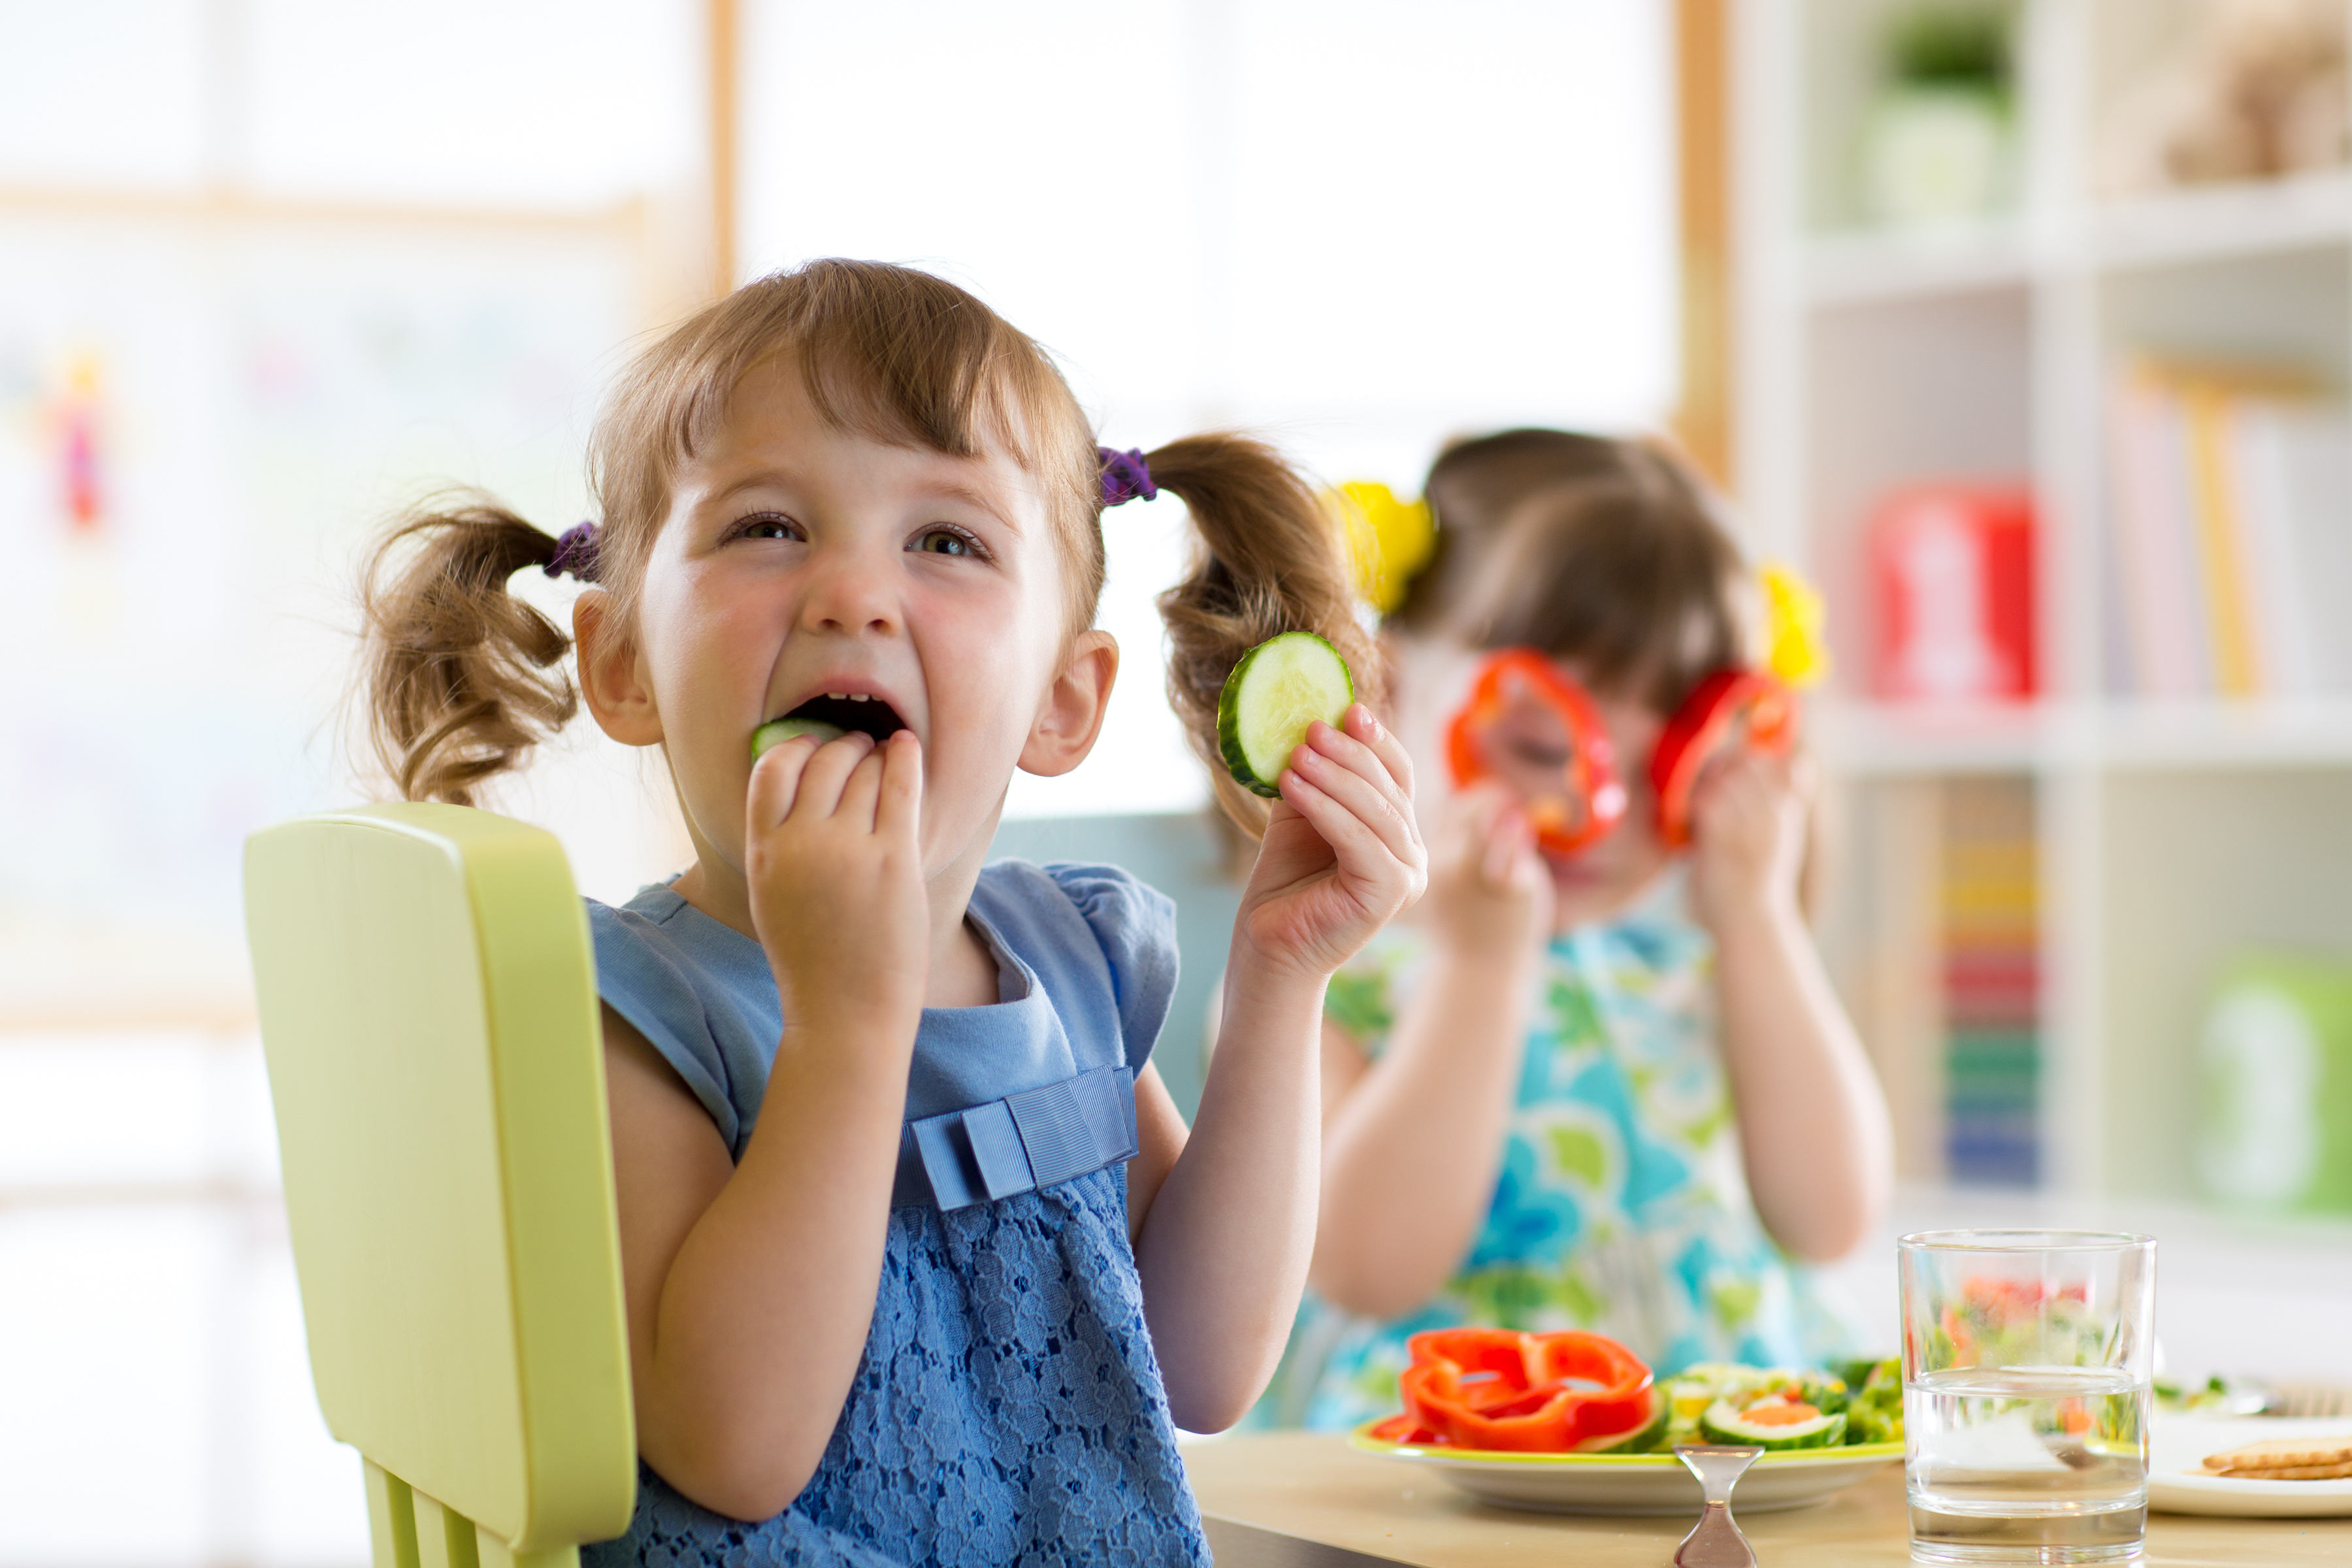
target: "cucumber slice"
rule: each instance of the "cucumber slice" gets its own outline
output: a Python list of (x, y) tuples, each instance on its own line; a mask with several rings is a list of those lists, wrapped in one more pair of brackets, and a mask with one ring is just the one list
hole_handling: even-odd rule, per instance
[(1280, 795), (1276, 782), (1312, 722), (1318, 719), (1335, 727), (1355, 698), (1351, 671), (1330, 643), (1311, 632), (1283, 633), (1250, 649), (1234, 666), (1223, 689), (1217, 711), (1221, 752), (1235, 780), (1255, 794), (1270, 798)]
[(1776, 1414), (1788, 1408), (1784, 1401), (1761, 1401), (1744, 1412), (1727, 1399), (1718, 1399), (1707, 1408), (1700, 1421), (1700, 1429), (1708, 1441), (1724, 1444), (1758, 1446), (1771, 1451), (1839, 1447), (1843, 1441), (1847, 1422), (1845, 1412), (1816, 1413), (1802, 1420), (1755, 1420), (1751, 1415), (1769, 1410)]
[(842, 727), (818, 720), (789, 717), (768, 721), (756, 730), (751, 742), (754, 762), (768, 750), (783, 741), (803, 735), (814, 736), (820, 745), (838, 738), (846, 732)]

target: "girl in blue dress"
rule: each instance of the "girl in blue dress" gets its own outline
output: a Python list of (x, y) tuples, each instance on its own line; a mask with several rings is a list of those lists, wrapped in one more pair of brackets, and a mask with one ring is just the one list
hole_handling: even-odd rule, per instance
[(1444, 768), (1443, 729), (1490, 650), (1535, 648), (1590, 691), (1631, 797), (1624, 818), (1600, 842), (1563, 857), (1539, 850), (1523, 804), (1501, 784), (1422, 791), (1433, 858), (1428, 897), (1334, 977), (1327, 1013), (1323, 1191), (1309, 1300), (1259, 1423), (1343, 1427), (1393, 1412), (1413, 1332), (1459, 1325), (1603, 1331), (1664, 1373), (1705, 1361), (1809, 1366), (1876, 1349), (1809, 1264), (1848, 1253), (1883, 1214), (1892, 1180), (1888, 1117), (1874, 1072), (1814, 951), (1799, 893), (1808, 826), (1803, 759), (1734, 753), (1709, 763), (1695, 794), (1689, 852), (1668, 849), (1647, 764), (1669, 716), (1711, 671), (1760, 660), (1751, 574), (1703, 485), (1670, 454), (1634, 442), (1524, 429), (1463, 443), (1440, 458), (1426, 486), (1436, 521), (1436, 551), (1383, 623), (1398, 729), (1424, 772)]
[[(1202, 536), (1189, 577), (1162, 599), (1172, 644), (1170, 694), (1208, 758), (1223, 676), (1246, 647), (1284, 629), (1318, 630), (1373, 676), (1337, 544), (1309, 490), (1268, 448), (1235, 437), (1192, 437), (1144, 455), (1105, 453), (1043, 350), (960, 289), (902, 268), (828, 260), (750, 284), (656, 342), (622, 378), (592, 447), (599, 521), (554, 538), (487, 502), (408, 520), (370, 574), (371, 698), (381, 749), (405, 795), (462, 802), (586, 703), (607, 735), (663, 752), (696, 852), (689, 868), (615, 910), (593, 904), (642, 1479), (631, 1531), (588, 1560), (707, 1565), (1207, 1562), (1174, 1431), (1230, 1426), (1258, 1394), (1279, 1355), (1313, 1244), (1318, 1035), (1327, 977), (1417, 894), (1424, 873), (1403, 750), (1361, 702), (1297, 747), (1273, 801), (1222, 792), (1261, 846), (1232, 940), (1221, 1054), (1189, 1132), (1148, 1059), (1176, 976), (1171, 904), (1111, 867), (983, 865), (1013, 769), (1059, 774), (1082, 762), (1098, 732), (1119, 652), (1092, 621), (1104, 574), (1103, 507), (1172, 490)], [(583, 576), (569, 640), (503, 586), (525, 566)], [(839, 727), (782, 741), (754, 759), (753, 732), (786, 716)]]

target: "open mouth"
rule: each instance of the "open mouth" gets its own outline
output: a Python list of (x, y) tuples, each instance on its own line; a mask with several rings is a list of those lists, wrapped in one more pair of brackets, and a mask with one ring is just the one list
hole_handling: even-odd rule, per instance
[(833, 725), (845, 731), (859, 731), (880, 742), (907, 726), (890, 705), (880, 698), (859, 695), (820, 694), (797, 706), (783, 718), (814, 721)]

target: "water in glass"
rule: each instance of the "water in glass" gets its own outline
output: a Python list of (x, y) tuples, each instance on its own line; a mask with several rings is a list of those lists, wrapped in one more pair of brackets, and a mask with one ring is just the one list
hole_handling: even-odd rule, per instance
[(2035, 1561), (2053, 1563), (2120, 1561), (2139, 1555), (2146, 1524), (2148, 1383), (2129, 1372), (2105, 1367), (2020, 1365), (1958, 1368), (1927, 1373), (1906, 1384), (1906, 1422), (1913, 1456), (1906, 1468), (1915, 1559), (1932, 1562)]

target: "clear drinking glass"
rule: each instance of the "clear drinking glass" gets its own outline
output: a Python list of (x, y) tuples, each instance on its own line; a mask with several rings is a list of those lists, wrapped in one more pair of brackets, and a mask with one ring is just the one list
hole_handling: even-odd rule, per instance
[(2150, 1237), (2068, 1231), (1951, 1231), (1912, 1234), (1897, 1242), (1902, 1300), (1906, 1479), (1915, 1562), (2103, 1563), (2138, 1557), (2145, 1539), (2155, 1247)]

